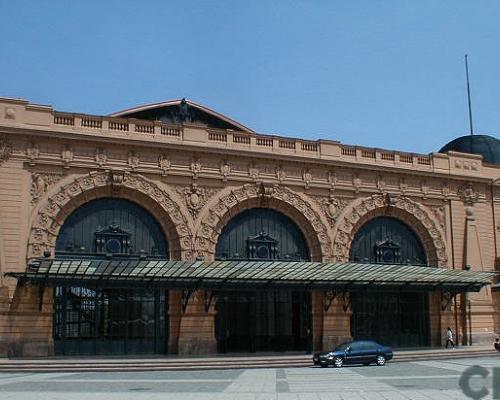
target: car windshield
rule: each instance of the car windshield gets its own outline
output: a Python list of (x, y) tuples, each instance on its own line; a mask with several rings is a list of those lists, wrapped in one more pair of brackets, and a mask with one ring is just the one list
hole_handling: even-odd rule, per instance
[(347, 342), (343, 343), (338, 346), (333, 350), (337, 351), (343, 351), (347, 349), (347, 347), (352, 343), (350, 342)]

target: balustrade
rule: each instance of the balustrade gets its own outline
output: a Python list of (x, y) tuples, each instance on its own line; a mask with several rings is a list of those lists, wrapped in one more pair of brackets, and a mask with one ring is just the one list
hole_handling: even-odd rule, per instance
[[(432, 156), (364, 148), (327, 141), (323, 142), (306, 141), (298, 139), (267, 136), (221, 129), (208, 129), (204, 127), (194, 128), (206, 131), (206, 142), (226, 143), (230, 146), (235, 145), (252, 147), (257, 151), (273, 151), (274, 148), (292, 151), (297, 155), (305, 156), (309, 153), (319, 153), (323, 157), (345, 157), (365, 160), (371, 162), (389, 161), (398, 164), (413, 164), (421, 166), (432, 166)], [(106, 131), (131, 132), (142, 134), (156, 134), (180, 139), (183, 131), (182, 125), (170, 125), (157, 121), (85, 115), (53, 112), (53, 121), (54, 125), (77, 126), (88, 129), (99, 129), (101, 134)]]
[(74, 126), (74, 117), (73, 115), (55, 114), (54, 115), (54, 124), (72, 126)]
[(268, 137), (257, 137), (256, 140), (257, 147), (258, 146), (273, 147), (273, 139)]
[(248, 145), (250, 145), (251, 141), (250, 136), (238, 134), (234, 134), (233, 137), (233, 143)]
[(227, 142), (227, 134), (226, 132), (214, 131), (209, 131), (208, 133), (208, 137), (209, 141)]
[(87, 128), (98, 129), (102, 129), (102, 119), (98, 117), (94, 118), (95, 117), (88, 117), (84, 116), (81, 120), (81, 126)]
[(385, 152), (381, 152), (381, 159), (385, 161), (394, 161), (395, 159), (395, 154), (393, 153)]
[(142, 133), (147, 133), (154, 134), (154, 123), (149, 124), (145, 123), (136, 123), (135, 128), (135, 132)]

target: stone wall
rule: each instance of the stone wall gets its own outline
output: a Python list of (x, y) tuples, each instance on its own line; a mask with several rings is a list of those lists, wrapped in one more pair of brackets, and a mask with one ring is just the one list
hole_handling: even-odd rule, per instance
[[(80, 205), (98, 197), (116, 197), (129, 199), (142, 205), (158, 220), (168, 240), (172, 259), (213, 259), (218, 236), (226, 223), (239, 212), (254, 207), (269, 207), (284, 213), (298, 225), (306, 237), (313, 261), (347, 261), (351, 242), (357, 230), (369, 219), (384, 215), (400, 219), (413, 227), (423, 244), (429, 261), (435, 267), (462, 269), (469, 265), (475, 270), (493, 270), (499, 251), (500, 206), (499, 169), (482, 164), (479, 156), (456, 153), (420, 155), (343, 145), (337, 142), (322, 141), (314, 142), (226, 131), (218, 132), (197, 126), (164, 127), (161, 123), (144, 132), (140, 121), (118, 122), (107, 116), (90, 125), (88, 116), (56, 114), (50, 107), (31, 105), (24, 101), (0, 99), (0, 355), (47, 355), (52, 353), (52, 296), (49, 289), (45, 289), (41, 311), (39, 291), (2, 275), (7, 272), (24, 271), (28, 261), (49, 251), (53, 257), (57, 234), (66, 217)], [(431, 295), (430, 317), (432, 343), (438, 345), (444, 327), (457, 325), (463, 338), (471, 331), (473, 343), (486, 342), (492, 339), (499, 320), (498, 295), (485, 288), (480, 293), (468, 295), (472, 312), (470, 326), (464, 298), (458, 298), (450, 309), (441, 311), (439, 295)], [(213, 305), (206, 310), (203, 293), (194, 293), (184, 304), (182, 291), (170, 291), (170, 348), (181, 353), (209, 353), (215, 350)], [(316, 291), (313, 295), (313, 331), (315, 348), (327, 348), (349, 337), (349, 311), (338, 298), (325, 310), (323, 293)]]

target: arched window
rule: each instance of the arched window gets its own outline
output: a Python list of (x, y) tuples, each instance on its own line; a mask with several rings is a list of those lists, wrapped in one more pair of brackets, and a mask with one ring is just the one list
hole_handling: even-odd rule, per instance
[(381, 263), (392, 264), (402, 264), (425, 265), (427, 261), (424, 249), (416, 233), (407, 225), (398, 219), (389, 217), (377, 217), (364, 224), (357, 232), (352, 243), (350, 255), (350, 260), (357, 262)]
[(216, 249), (216, 259), (224, 259), (285, 260), (309, 260), (310, 256), (304, 236), (296, 224), (285, 215), (275, 210), (262, 208), (254, 208), (242, 212), (231, 219), (221, 232)]
[(77, 209), (66, 219), (61, 229), (56, 242), (56, 257), (63, 257), (85, 256), (94, 257), (127, 257), (131, 256), (146, 257), (159, 257), (164, 258), (168, 257), (168, 245), (160, 226), (150, 213), (135, 203), (124, 199), (104, 198), (90, 201)]

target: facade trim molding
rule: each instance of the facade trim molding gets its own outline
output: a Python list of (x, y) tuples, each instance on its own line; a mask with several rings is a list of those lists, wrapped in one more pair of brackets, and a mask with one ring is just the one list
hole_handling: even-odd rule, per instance
[(65, 218), (81, 205), (91, 200), (104, 197), (124, 198), (138, 203), (153, 215), (162, 228), (168, 242), (171, 258), (189, 260), (193, 259), (192, 232), (190, 224), (186, 216), (187, 212), (180, 207), (176, 197), (167, 190), (160, 187), (154, 182), (140, 175), (121, 171), (94, 171), (64, 182), (55, 189), (46, 194), (35, 211), (30, 228), (27, 256), (27, 260), (43, 256), (45, 250), (54, 256), (57, 235), (64, 222)]
[(222, 230), (228, 221), (238, 213), (247, 209), (261, 207), (269, 208), (281, 212), (289, 217), (296, 223), (306, 239), (309, 249), (312, 261), (331, 261), (332, 253), (331, 231), (320, 210), (311, 199), (288, 188), (278, 185), (269, 185), (257, 184), (246, 184), (241, 187), (224, 190), (207, 204), (203, 213), (200, 218), (200, 224), (197, 232), (195, 244), (199, 256), (203, 256), (206, 260), (214, 258), (218, 238)]

